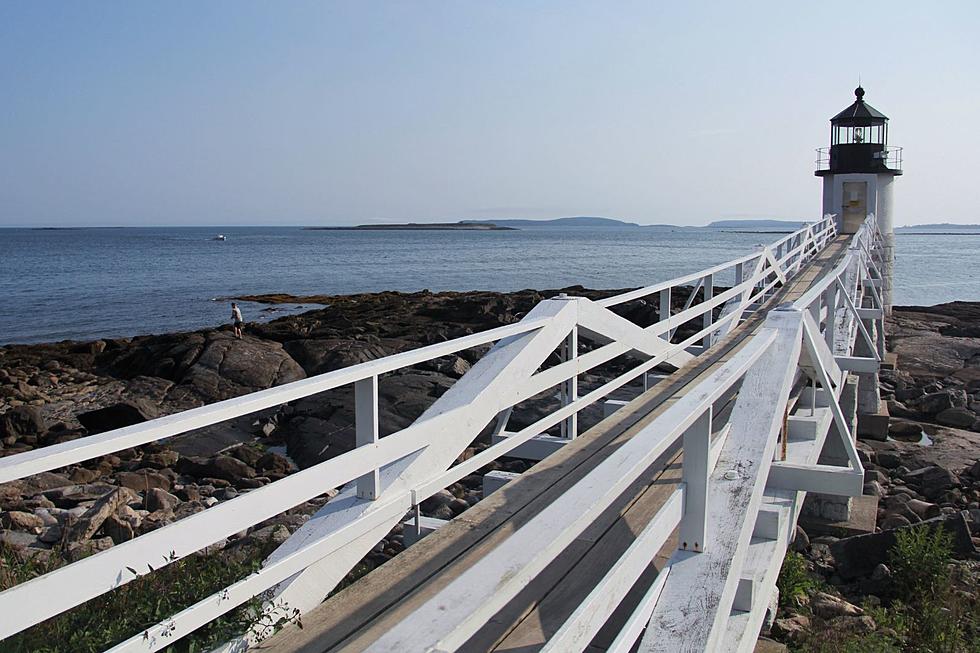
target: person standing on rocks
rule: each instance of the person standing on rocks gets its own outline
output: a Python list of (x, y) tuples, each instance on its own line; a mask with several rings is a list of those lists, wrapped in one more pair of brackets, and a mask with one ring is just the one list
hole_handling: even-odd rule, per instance
[(243, 323), (244, 325), (242, 314), (237, 304), (233, 302), (231, 305), (232, 311), (232, 318), (235, 338), (242, 339), (243, 335)]

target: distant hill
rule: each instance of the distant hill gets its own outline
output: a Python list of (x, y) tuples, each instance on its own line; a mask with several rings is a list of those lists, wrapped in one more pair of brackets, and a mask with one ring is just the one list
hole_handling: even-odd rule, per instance
[(352, 226), (324, 227), (303, 227), (304, 230), (323, 231), (334, 231), (338, 230), (347, 231), (351, 230), (362, 231), (481, 231), (504, 230), (515, 230), (515, 228), (487, 222), (471, 223), (455, 222), (457, 223), (431, 223), (371, 224)]
[(460, 224), (494, 224), (500, 226), (518, 228), (553, 227), (639, 227), (640, 225), (609, 218), (580, 216), (581, 217), (568, 217), (546, 220), (520, 219), (467, 220), (463, 220)]
[(980, 234), (980, 224), (964, 224), (939, 223), (935, 224), (926, 224), (895, 227), (895, 232), (908, 234), (915, 233), (950, 234), (968, 235), (969, 234)]
[(715, 221), (708, 224), (707, 228), (721, 229), (760, 230), (779, 230), (794, 231), (802, 227), (806, 221), (794, 221), (763, 219), (743, 219), (741, 220), (725, 220)]

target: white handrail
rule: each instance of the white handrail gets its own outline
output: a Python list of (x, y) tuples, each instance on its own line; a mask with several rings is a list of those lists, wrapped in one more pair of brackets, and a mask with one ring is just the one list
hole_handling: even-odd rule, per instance
[[(493, 398), (500, 411), (627, 352), (645, 351), (642, 363), (582, 397), (570, 396), (562, 407), (503, 442), (446, 471), (435, 470), (413, 487), (381, 494), (362, 518), (370, 527), (348, 529), (330, 536), (330, 546), (342, 546), (399, 512), (576, 413), (657, 366), (686, 355), (685, 348), (714, 333), (727, 333), (739, 320), (746, 307), (760, 299), (819, 252), (837, 232), (832, 215), (784, 237), (761, 251), (681, 277), (594, 302), (582, 298), (582, 323), (576, 317), (565, 330), (555, 331), (555, 316), (539, 318), (531, 316), (521, 322), (386, 357), (135, 425), (0, 459), (0, 483), (174, 436), (480, 345), (497, 342), (494, 352), (519, 339), (552, 331), (560, 339), (581, 325), (610, 342), (522, 380), (507, 397)], [(1, 639), (135, 579), (126, 568), (143, 569), (147, 563), (159, 568), (327, 491), (408, 457), (421, 455), (428, 447), (439, 446), (437, 424), (449, 424), (471, 406), (466, 402), (403, 430), (117, 546), (0, 593)], [(744, 265), (756, 261), (757, 269), (717, 295), (707, 292), (702, 300), (643, 329), (611, 313), (608, 308), (705, 278), (708, 290), (715, 288), (715, 276), (730, 270), (740, 275)], [(266, 590), (282, 580), (283, 568), (295, 573), (297, 560), (308, 564), (319, 559), (307, 552), (288, 556), (289, 565), (279, 565), (236, 589), (233, 599), (224, 599), (220, 612), (212, 606), (205, 611), (212, 618), (250, 598), (242, 588)], [(121, 650), (155, 650), (175, 641), (155, 638), (165, 631), (157, 630), (154, 636), (123, 643)], [(179, 627), (164, 629), (175, 638), (200, 626), (203, 613), (187, 609)], [(675, 327), (702, 316), (703, 327), (680, 343), (668, 342)], [(714, 319), (714, 309), (734, 301), (738, 309)], [(321, 558), (329, 552), (322, 540), (313, 545)]]

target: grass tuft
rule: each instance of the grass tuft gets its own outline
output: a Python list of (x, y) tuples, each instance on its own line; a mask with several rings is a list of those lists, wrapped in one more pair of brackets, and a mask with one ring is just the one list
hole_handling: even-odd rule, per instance
[[(93, 653), (104, 650), (161, 622), (183, 609), (258, 570), (270, 547), (256, 546), (233, 552), (224, 551), (207, 555), (193, 555), (141, 576), (122, 586), (0, 642), (0, 653)], [(194, 653), (208, 650), (254, 627), (269, 634), (292, 619), (279, 619), (274, 623), (265, 623), (259, 613), (262, 597), (254, 598), (184, 638), (175, 641), (164, 650), (170, 653)], [(46, 560), (32, 559), (24, 560), (17, 551), (0, 543), (0, 591), (53, 570), (65, 563), (56, 551)]]

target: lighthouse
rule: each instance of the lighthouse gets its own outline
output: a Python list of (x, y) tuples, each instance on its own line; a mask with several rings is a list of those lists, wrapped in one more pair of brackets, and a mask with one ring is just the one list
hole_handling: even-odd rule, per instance
[(902, 175), (902, 148), (888, 146), (888, 117), (864, 101), (865, 91), (860, 85), (854, 92), (856, 101), (831, 119), (831, 145), (818, 149), (816, 176), (823, 178), (823, 215), (836, 214), (838, 231), (845, 234), (855, 233), (869, 214), (873, 214), (884, 241), (884, 268), (882, 272), (882, 301), (885, 312), (890, 312), (892, 300), (894, 249), (893, 210), (893, 184), (895, 177)]

